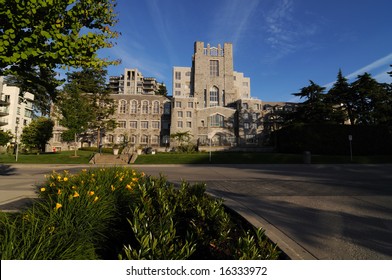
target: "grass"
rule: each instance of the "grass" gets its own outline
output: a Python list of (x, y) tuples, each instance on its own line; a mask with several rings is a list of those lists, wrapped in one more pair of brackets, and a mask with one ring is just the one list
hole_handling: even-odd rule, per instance
[(74, 157), (74, 151), (66, 151), (54, 153), (45, 153), (37, 154), (18, 154), (18, 161), (15, 160), (15, 155), (5, 154), (0, 154), (0, 163), (14, 163), (37, 164), (88, 164), (89, 160), (93, 153), (89, 151), (83, 151), (79, 150), (77, 153), (78, 157)]
[[(213, 152), (211, 155), (211, 162), (209, 153), (195, 153), (191, 154), (171, 153), (158, 153), (154, 155), (140, 155), (134, 164), (210, 164), (208, 163), (217, 164), (303, 164), (303, 154), (297, 154), (265, 153)], [(350, 163), (363, 164), (392, 163), (392, 156), (354, 156), (352, 161), (349, 156), (329, 155), (312, 155), (311, 161), (315, 164), (346, 164)]]
[(75, 175), (68, 171), (48, 173), (46, 182), (36, 186), (39, 199), (31, 207), (16, 213), (4, 213), (0, 211), (0, 255), (0, 259), (39, 260), (132, 259), (146, 259), (155, 260), (180, 259), (278, 259), (280, 254), (276, 245), (268, 240), (263, 229), (254, 227), (242, 220), (239, 216), (234, 217), (224, 208), (222, 200), (212, 198), (206, 194), (206, 186), (202, 184), (190, 185), (184, 181), (178, 188), (167, 182), (164, 177), (155, 178), (128, 168), (111, 167), (103, 168), (84, 169)]
[[(147, 154), (139, 155), (135, 164), (223, 164), (303, 164), (303, 154), (262, 153), (232, 152), (211, 152), (211, 161), (209, 152), (201, 152), (199, 153), (167, 153)], [(74, 158), (74, 151), (65, 151), (56, 153), (32, 154), (19, 154), (17, 163), (15, 160), (15, 155), (0, 154), (0, 163), (16, 163), (39, 164), (88, 164), (90, 158), (94, 152), (78, 150), (78, 157)], [(351, 161), (350, 156), (334, 155), (312, 155), (311, 162), (314, 164), (347, 164), (351, 163), (358, 164), (379, 164), (392, 163), (392, 155), (361, 156), (354, 156)]]

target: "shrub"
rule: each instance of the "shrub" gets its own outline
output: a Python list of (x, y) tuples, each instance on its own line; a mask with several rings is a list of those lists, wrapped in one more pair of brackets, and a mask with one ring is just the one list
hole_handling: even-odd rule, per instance
[(40, 200), (24, 212), (11, 215), (0, 213), (0, 237), (3, 241), (0, 246), (0, 255), (1, 259), (176, 259), (277, 259), (278, 252), (275, 245), (268, 242), (264, 235), (263, 231), (246, 228), (236, 225), (224, 208), (221, 200), (215, 200), (206, 194), (204, 184), (190, 185), (184, 181), (178, 189), (167, 182), (164, 177), (155, 178), (146, 176), (129, 168), (87, 169), (75, 175), (66, 172), (49, 174), (45, 183), (37, 187)]

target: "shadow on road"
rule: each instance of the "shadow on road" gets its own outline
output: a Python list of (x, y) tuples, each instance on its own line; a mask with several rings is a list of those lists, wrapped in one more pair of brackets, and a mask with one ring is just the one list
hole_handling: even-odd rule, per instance
[(10, 165), (5, 165), (1, 164), (0, 167), (0, 176), (8, 176), (15, 175), (16, 173), (16, 169)]

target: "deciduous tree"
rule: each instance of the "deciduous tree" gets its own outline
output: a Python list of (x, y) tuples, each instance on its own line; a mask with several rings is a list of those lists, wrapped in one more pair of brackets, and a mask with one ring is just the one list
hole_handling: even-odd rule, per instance
[(21, 137), (21, 142), (25, 145), (30, 148), (36, 148), (45, 153), (45, 147), (47, 143), (52, 136), (54, 124), (52, 120), (45, 117), (40, 117), (33, 120), (28, 126), (24, 127)]

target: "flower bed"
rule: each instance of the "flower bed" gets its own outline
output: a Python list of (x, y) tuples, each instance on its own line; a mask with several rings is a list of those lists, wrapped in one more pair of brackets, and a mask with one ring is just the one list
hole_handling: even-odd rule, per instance
[(102, 168), (86, 170), (74, 175), (66, 171), (49, 175), (45, 183), (37, 187), (40, 200), (28, 209), (20, 213), (10, 214), (0, 212), (0, 259), (75, 259), (194, 259), (277, 259), (279, 255), (277, 248), (265, 236), (261, 229), (245, 228), (234, 222), (219, 200), (213, 199), (205, 193), (205, 184), (190, 185), (184, 181), (178, 189), (168, 183), (164, 177), (157, 178), (146, 176), (129, 168)]

